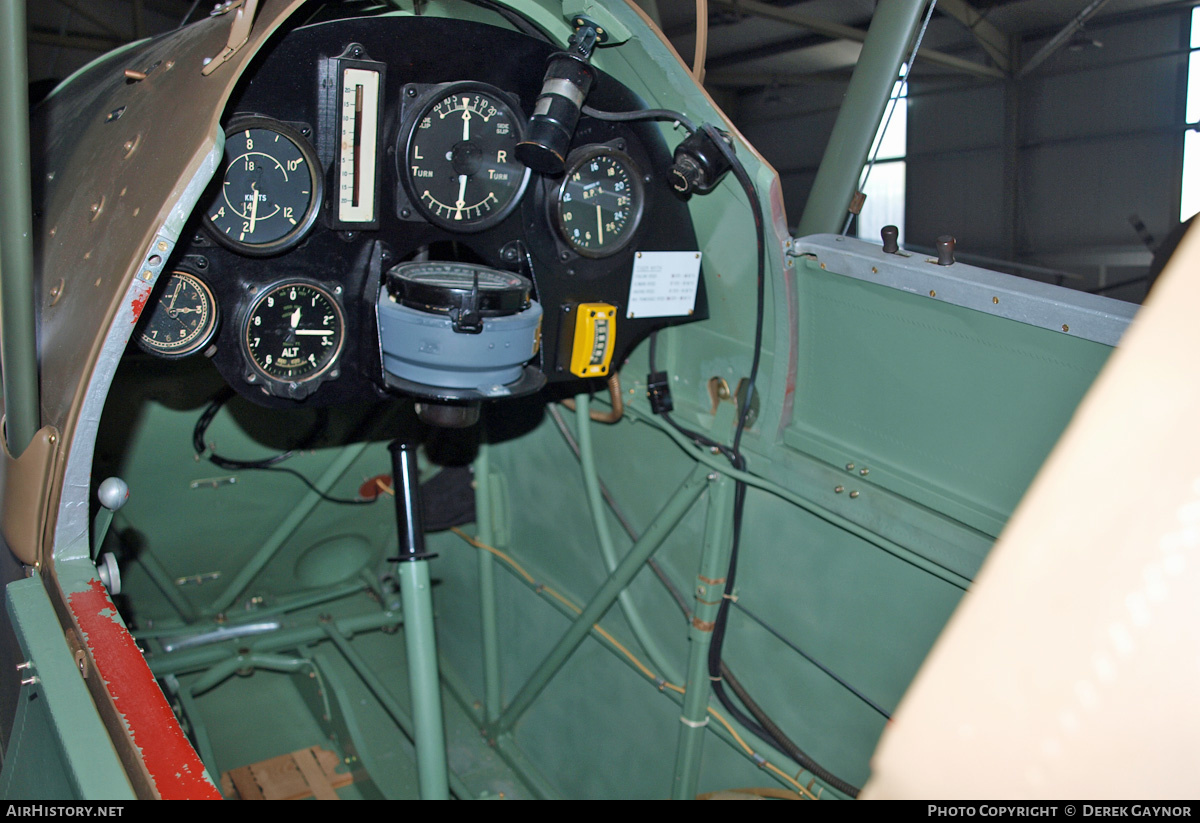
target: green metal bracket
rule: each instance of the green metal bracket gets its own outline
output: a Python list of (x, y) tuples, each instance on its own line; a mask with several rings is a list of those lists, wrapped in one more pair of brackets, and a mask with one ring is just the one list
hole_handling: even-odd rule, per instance
[(618, 20), (606, 6), (594, 0), (569, 0), (563, 4), (563, 18), (573, 23), (580, 18), (584, 18), (598, 25), (602, 31), (603, 45), (616, 45), (627, 41), (632, 35), (628, 27)]
[(50, 800), (130, 800), (137, 799), (83, 680), (81, 669), (64, 638), (60, 624), (39, 576), (10, 583), (6, 590), (6, 606), (25, 661), (21, 664), (22, 686), (18, 699), (17, 717), (0, 774), (0, 795), (8, 799)]

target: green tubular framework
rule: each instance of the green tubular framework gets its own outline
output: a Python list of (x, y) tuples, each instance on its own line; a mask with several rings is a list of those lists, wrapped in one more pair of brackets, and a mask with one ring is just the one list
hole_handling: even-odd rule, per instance
[(35, 315), (29, 122), (25, 0), (0, 0), (0, 133), (4, 149), (0, 157), (0, 244), (0, 288), (2, 292), (2, 350), (6, 436), (11, 454), (19, 457), (40, 426), (40, 410)]
[(708, 711), (710, 692), (708, 669), (708, 655), (721, 592), (719, 581), (723, 580), (729, 562), (733, 483), (719, 475), (711, 484), (701, 560), (696, 579), (695, 604), (689, 634), (689, 651), (688, 670), (672, 789), (672, 799), (693, 799), (697, 794), (705, 729), (709, 722)]
[(490, 737), (510, 731), (516, 723), (562, 666), (592, 627), (609, 608), (647, 560), (669, 535), (702, 493), (708, 482), (708, 472), (702, 467), (696, 467), (675, 492), (637, 542), (584, 608), (568, 630), (529, 678), (499, 719), (488, 726)]
[(279, 525), (209, 609), (213, 613), (222, 613), (234, 604), (256, 577), (295, 532), (321, 501), (321, 493), (327, 493), (369, 447), (370, 443), (362, 443), (344, 448), (331, 462), (315, 482), (316, 490), (308, 490), (292, 511)]
[(681, 447), (689, 456), (700, 464), (722, 472), (731, 479), (745, 483), (787, 501), (826, 522), (860, 538), (890, 554), (964, 591), (971, 585), (970, 579), (944, 568), (914, 552), (855, 523), (769, 480), (748, 472), (730, 468), (728, 462), (719, 456), (713, 455), (697, 447), (685, 436), (651, 415), (632, 406), (626, 406), (626, 412), (665, 433)]
[(432, 588), (428, 559), (398, 563), (404, 618), (404, 630), (409, 684), (413, 713), (417, 765), (421, 799), (449, 799), (449, 785), (444, 724), (433, 615)]
[[(503, 709), (500, 675), (500, 658), (495, 577), (495, 560), (489, 552), (481, 551), (479, 555), (479, 570), (481, 641), (484, 668), (485, 718), (489, 723), (498, 719)], [(490, 446), (484, 441), (480, 446), (474, 469), (476, 489), (476, 521), (479, 540), (488, 545), (494, 544), (493, 505), (491, 490)]]
[[(701, 761), (703, 734), (712, 733), (739, 756), (763, 769), (763, 763), (741, 745), (728, 730), (718, 723), (704, 722), (703, 717), (709, 713), (706, 659), (706, 647), (699, 652), (701, 675), (704, 685), (695, 699), (701, 707), (698, 712), (694, 705), (681, 714), (697, 725), (680, 724), (688, 731), (697, 730), (700, 734), (688, 734), (679, 744), (689, 749), (686, 761), (687, 769), (699, 768)], [(532, 788), (540, 799), (559, 799), (561, 794), (539, 773), (537, 767), (525, 756), (512, 732), (504, 732), (491, 739), (500, 755)], [(644, 670), (594, 624), (590, 634), (601, 646), (631, 670), (639, 674), (660, 693), (680, 707), (684, 707), (686, 697), (667, 687), (662, 678), (648, 678)], [(566, 618), (575, 619), (579, 613), (551, 594), (538, 575), (532, 582), (514, 568), (504, 563), (503, 568), (518, 582), (523, 585)], [(443, 671), (444, 683), (463, 707), (469, 707), (474, 699), (463, 685), (457, 682)], [(723, 508), (729, 510), (733, 485), (725, 482), (726, 489), (718, 492)], [(772, 772), (766, 772), (780, 785), (793, 791), (795, 786)], [(693, 798), (676, 787), (671, 794), (679, 793), (682, 800)], [(677, 777), (677, 787), (684, 782)], [(798, 770), (799, 765), (791, 764), (791, 768)], [(715, 483), (720, 484), (723, 479), (718, 477)], [(723, 549), (727, 556), (728, 544)]]
[(835, 233), (841, 230), (841, 225), (897, 77), (909, 43), (916, 30), (925, 3), (911, 0), (881, 0), (871, 20), (861, 54), (854, 71), (797, 229), (797, 237), (821, 233)]
[[(590, 397), (586, 392), (575, 396), (578, 439), (581, 467), (589, 506), (596, 535), (607, 572), (611, 574), (616, 569), (618, 562), (609, 526), (607, 510), (603, 500), (596, 464), (592, 433), (593, 422), (590, 415)], [(678, 670), (668, 660), (664, 652), (659, 648), (633, 600), (629, 590), (623, 589), (618, 597), (618, 603), (635, 636), (652, 664), (667, 680), (678, 683), (681, 679)]]

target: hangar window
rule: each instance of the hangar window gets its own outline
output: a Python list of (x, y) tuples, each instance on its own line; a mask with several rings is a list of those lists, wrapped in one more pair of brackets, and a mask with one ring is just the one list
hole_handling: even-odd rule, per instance
[(1200, 211), (1200, 130), (1200, 56), (1200, 8), (1193, 8), (1191, 18), (1190, 49), (1185, 115), (1185, 121), (1189, 126), (1184, 135), (1183, 175), (1180, 220), (1185, 221)]
[(904, 243), (907, 123), (907, 83), (903, 80), (897, 82), (869, 155), (877, 159), (864, 170), (865, 181), (860, 180), (859, 190), (866, 194), (866, 200), (857, 221), (859, 238), (880, 242), (880, 228), (891, 223), (899, 228), (899, 242)]

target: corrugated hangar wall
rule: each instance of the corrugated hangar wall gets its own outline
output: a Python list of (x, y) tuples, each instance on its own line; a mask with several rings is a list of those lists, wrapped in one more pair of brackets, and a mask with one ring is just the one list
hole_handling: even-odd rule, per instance
[[(1020, 274), (1137, 302), (1146, 294), (1144, 281), (1117, 289), (1110, 286), (1146, 275), (1152, 257), (1128, 219), (1138, 215), (1158, 242), (1178, 225), (1190, 8), (1177, 6), (1166, 10), (1091, 21), (1086, 28), (1088, 38), (1103, 43), (1075, 50), (1064, 47), (1020, 81), (993, 81), (921, 72), (919, 57), (909, 90), (906, 217), (905, 235), (908, 245), (932, 247), (939, 234), (955, 235), (960, 253), (1027, 264)], [(780, 171), (789, 221), (797, 223), (844, 93), (844, 81), (814, 79), (812, 83), (757, 91), (742, 98), (737, 115), (740, 129)], [(1020, 60), (1034, 56), (1054, 32), (1019, 41)], [(1062, 271), (1067, 277), (1057, 277), (1040, 269)]]
[[(1132, 279), (1147, 271), (1151, 256), (1128, 220), (1136, 214), (1158, 240), (1178, 224), (1190, 8), (1088, 27), (1088, 35), (1104, 45), (1061, 50), (1008, 90), (1002, 83), (945, 89), (923, 88), (918, 77), (911, 85), (908, 134), (907, 237), (929, 239), (943, 233), (955, 234), (963, 251), (1074, 272), (1083, 278), (1066, 284), (1091, 290)], [(1105, 291), (1111, 296), (1140, 301), (1144, 283)], [(1022, 42), (1021, 54), (1034, 55), (1046, 41), (1042, 38)], [(1042, 280), (1054, 278), (1027, 271)]]

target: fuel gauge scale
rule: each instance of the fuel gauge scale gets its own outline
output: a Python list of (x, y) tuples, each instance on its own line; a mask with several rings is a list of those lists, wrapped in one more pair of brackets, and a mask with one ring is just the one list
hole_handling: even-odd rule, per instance
[(333, 63), (337, 81), (330, 80), (330, 104), (336, 105), (338, 142), (333, 181), (335, 189), (331, 198), (332, 209), (327, 218), (332, 228), (350, 230), (378, 229), (379, 225), (379, 153), (383, 93), (387, 65), (368, 59), (365, 47), (353, 42)]
[(644, 189), (639, 169), (627, 154), (607, 145), (585, 147), (569, 157), (565, 177), (555, 191), (552, 200), (555, 225), (563, 240), (579, 255), (590, 258), (606, 257), (621, 251), (633, 240), (644, 210)]

